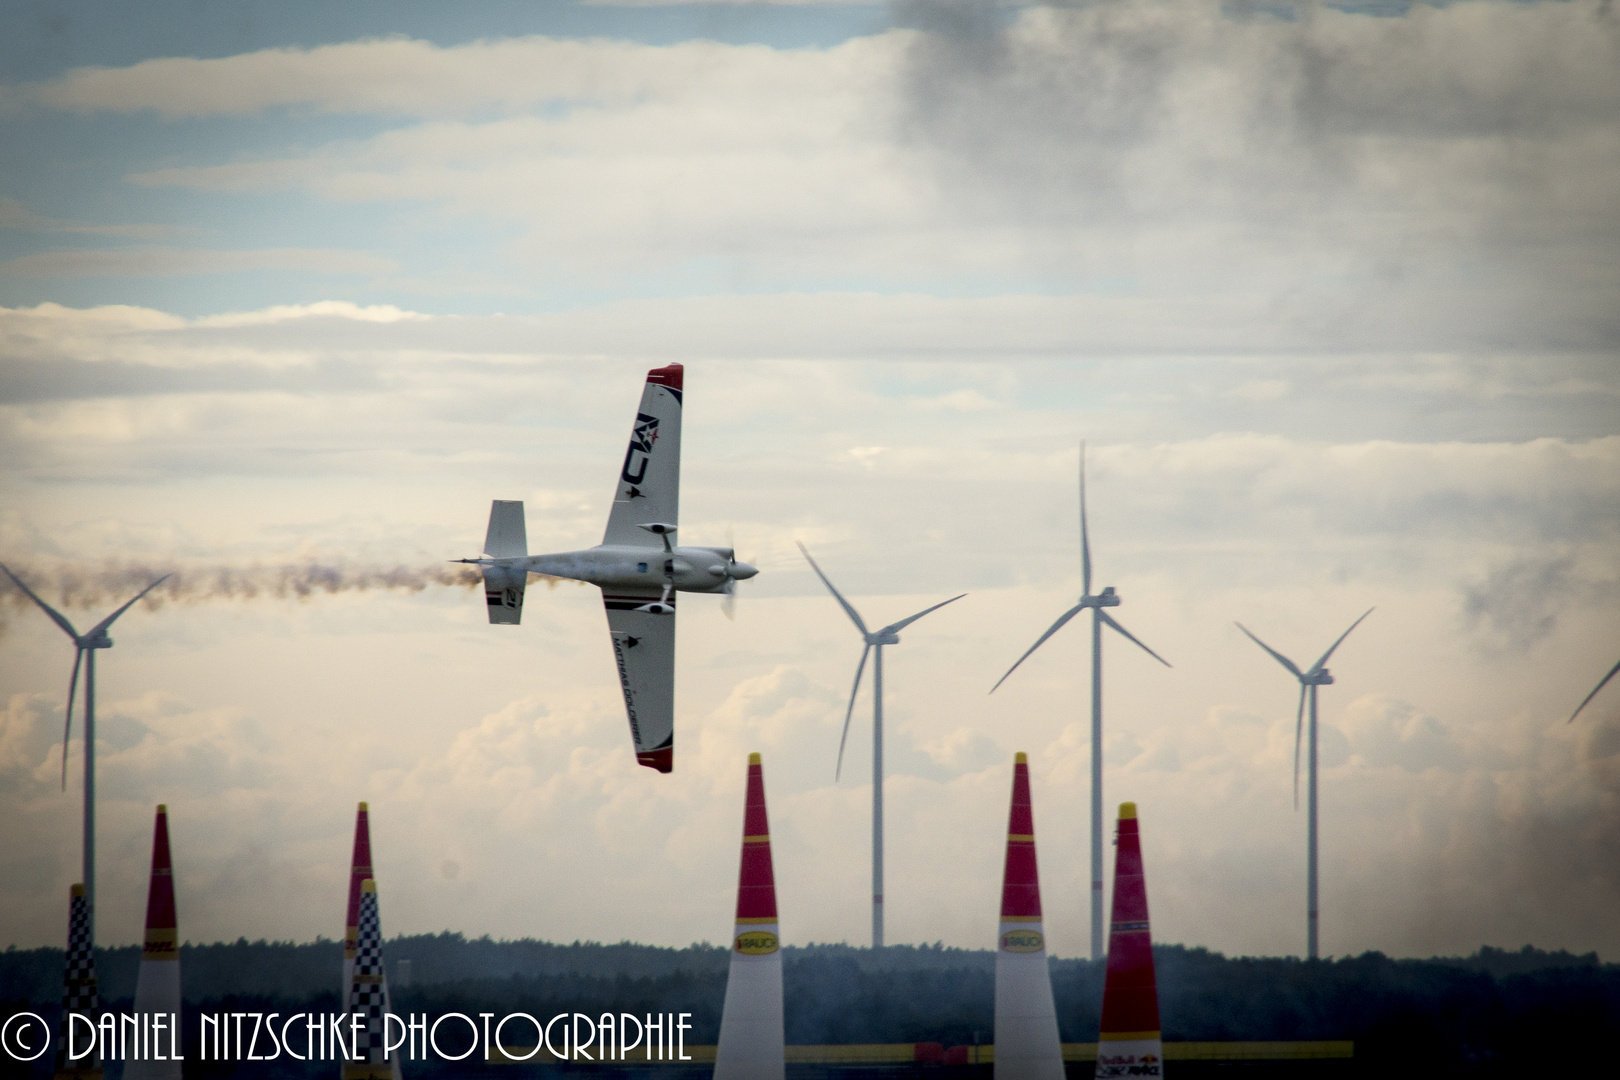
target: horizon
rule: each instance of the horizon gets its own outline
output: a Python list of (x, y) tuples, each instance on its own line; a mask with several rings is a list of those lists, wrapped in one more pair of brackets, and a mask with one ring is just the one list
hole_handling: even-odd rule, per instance
[[(1226, 7), (1214, 0), (913, 4), (557, 0), (548, 4), (60, 3), (16, 13), (0, 59), (0, 558), (77, 621), (123, 602), (149, 567), (183, 574), (124, 615), (98, 661), (98, 935), (139, 939), (153, 804), (168, 804), (180, 926), (201, 938), (309, 939), (339, 931), (355, 803), (368, 800), (385, 929), (673, 944), (726, 932), (747, 753), (763, 753), (784, 943), (863, 938), (870, 919), (871, 678), (860, 691), (840, 781), (833, 770), (861, 641), (798, 553), (798, 541), (874, 626), (965, 591), (885, 650), (887, 936), (963, 946), (990, 939), (1013, 754), (1028, 752), (1050, 949), (1075, 956), (1088, 945), (1089, 642), (1073, 624), (988, 690), (1080, 592), (1077, 449), (1085, 439), (1094, 584), (1118, 587), (1120, 622), (1174, 668), (1113, 637), (1103, 646), (1103, 808), (1136, 801), (1156, 931), (1228, 955), (1286, 956), (1306, 948), (1305, 813), (1292, 799), (1298, 685), (1233, 624), (1304, 665), (1368, 607), (1321, 693), (1321, 948), (1324, 954), (1453, 955), (1487, 946), (1620, 954), (1620, 681), (1567, 721), (1620, 651), (1620, 14), (1601, 0)], [(520, 626), (495, 626), (448, 561), (478, 554), (492, 500), (523, 500), (531, 552), (576, 550), (600, 539), (646, 371), (684, 364), (682, 543), (733, 545), (761, 573), (742, 585), (734, 623), (705, 595), (683, 597), (677, 632), (674, 773), (637, 767), (597, 589), (534, 581)], [(6, 580), (0, 604), (0, 944), (59, 944), (80, 848), (79, 720), (60, 779), (71, 643)]]

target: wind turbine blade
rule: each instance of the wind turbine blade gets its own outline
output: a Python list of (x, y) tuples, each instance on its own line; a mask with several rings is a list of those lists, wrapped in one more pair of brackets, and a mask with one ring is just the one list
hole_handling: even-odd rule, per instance
[(1304, 674), (1293, 662), (1267, 645), (1240, 623), (1234, 623), (1253, 641), (1274, 658), (1297, 678), (1303, 678)]
[(1583, 701), (1572, 714), (1568, 722), (1572, 722), (1586, 706), (1620, 670), (1620, 662), (1617, 662)]
[(1296, 739), (1294, 755), (1293, 786), (1293, 795), (1294, 809), (1298, 811), (1298, 797), (1303, 715), (1308, 689), (1308, 685), (1302, 682), (1298, 711), (1296, 719)]
[(1346, 630), (1321, 657), (1310, 670), (1311, 675), (1320, 671), (1332, 654), (1343, 641), (1367, 616), (1371, 614), (1374, 608), (1370, 608)]
[(1100, 620), (1108, 625), (1145, 651), (1167, 667), (1172, 666), (1155, 652), (1127, 631), (1123, 626), (1104, 611), (1099, 609)]
[(81, 663), (85, 651), (82, 647), (76, 649), (75, 662), (70, 681), (70, 686), (65, 715), (62, 758), (62, 790), (65, 790), (68, 754), (72, 712), (75, 694)]
[(151, 591), (168, 579), (173, 574), (166, 574), (152, 583), (114, 612), (97, 624), (85, 637), (94, 638), (107, 629), (121, 615)]
[(858, 613), (848, 601), (839, 593), (809, 554), (802, 543), (798, 543), (798, 547), (817, 575), (843, 608), (864, 636), (868, 633), (866, 626)]
[(1085, 444), (1082, 440), (1080, 451), (1080, 509), (1082, 544), (1082, 557), (1083, 595), (1091, 596), (1092, 566), (1089, 542), (1086, 502)]
[(863, 650), (862, 656), (859, 662), (852, 689), (852, 693), (841, 735), (837, 766), (835, 770), (835, 783), (841, 776), (841, 763), (855, 702), (867, 659), (873, 646), (867, 644)]
[(891, 624), (878, 632), (879, 634), (896, 633), (930, 613), (944, 606), (962, 598), (968, 594), (961, 594), (948, 600), (932, 606), (901, 621)]
[(0, 563), (0, 569), (4, 571), (14, 584), (32, 599), (43, 610), (71, 637), (77, 642), (80, 636), (69, 621), (52, 607), (47, 604), (7, 567)]
[(1000, 679), (992, 688), (991, 694), (1035, 651), (1047, 640), (1084, 608), (1085, 604), (1077, 604), (1061, 616)]

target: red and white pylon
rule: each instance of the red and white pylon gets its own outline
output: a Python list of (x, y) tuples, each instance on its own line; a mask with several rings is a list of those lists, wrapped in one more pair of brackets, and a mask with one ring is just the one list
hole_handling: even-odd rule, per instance
[(1161, 1076), (1163, 1057), (1145, 880), (1135, 802), (1120, 804), (1116, 843), (1116, 860), (1112, 914), (1095, 1077)]
[(995, 974), (994, 1076), (1000, 1080), (1063, 1080), (1064, 1068), (1044, 938), (1027, 758), (1021, 751), (1015, 758)]
[(344, 1011), (349, 1011), (355, 957), (357, 948), (359, 915), (363, 881), (373, 878), (372, 859), (370, 845), (368, 803), (363, 801), (357, 807), (347, 898), (344, 961), (341, 992)]
[[(182, 1002), (176, 909), (166, 805), (161, 804), (156, 807), (149, 889), (142, 956), (134, 999), (134, 1010), (137, 1015), (163, 1014), (178, 1019), (182, 1010)], [(129, 1060), (124, 1069), (124, 1080), (182, 1080), (182, 1063), (167, 1055), (172, 1043), (169, 1038), (159, 1038), (157, 1050), (166, 1057), (160, 1061), (151, 1053)]]
[(751, 753), (749, 759), (734, 939), (715, 1061), (714, 1080), (781, 1080), (785, 1074), (783, 995), (778, 916), (761, 759), (759, 753)]

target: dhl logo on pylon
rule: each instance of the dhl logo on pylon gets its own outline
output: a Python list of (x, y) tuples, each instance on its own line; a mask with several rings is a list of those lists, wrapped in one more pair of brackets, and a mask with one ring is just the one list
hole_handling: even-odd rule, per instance
[(753, 752), (749, 757), (733, 948), (716, 1051), (714, 1077), (718, 1080), (780, 1080), (785, 1074), (785, 1061), (782, 974), (777, 906), (761, 756)]
[(178, 961), (177, 921), (166, 804), (159, 804), (156, 809), (154, 828), (151, 871), (143, 950), (143, 961)]
[[(134, 1011), (139, 1016), (163, 1014), (179, 1018), (182, 1008), (176, 905), (166, 805), (159, 804), (155, 814), (150, 879), (143, 949), (134, 1000)], [(128, 1061), (124, 1070), (124, 1080), (181, 1080), (182, 1063), (174, 1057), (164, 1057), (161, 1050), (156, 1054), (139, 1055)]]
[(1163, 1056), (1145, 882), (1136, 804), (1127, 802), (1120, 805), (1116, 846), (1116, 862), (1111, 925), (1095, 1077), (1161, 1076)]
[(1065, 1074), (1045, 946), (1027, 756), (1020, 751), (1015, 759), (1006, 849), (996, 965), (994, 1075), (1001, 1080), (1062, 1080)]

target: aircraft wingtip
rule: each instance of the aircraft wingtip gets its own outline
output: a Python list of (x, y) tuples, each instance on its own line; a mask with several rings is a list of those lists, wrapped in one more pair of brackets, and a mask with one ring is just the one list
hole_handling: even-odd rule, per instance
[(673, 749), (671, 745), (656, 750), (637, 753), (638, 764), (666, 774), (672, 772), (673, 766)]
[(683, 388), (683, 381), (684, 369), (682, 364), (673, 363), (663, 367), (652, 369), (648, 372), (647, 381), (665, 386), (680, 392)]

